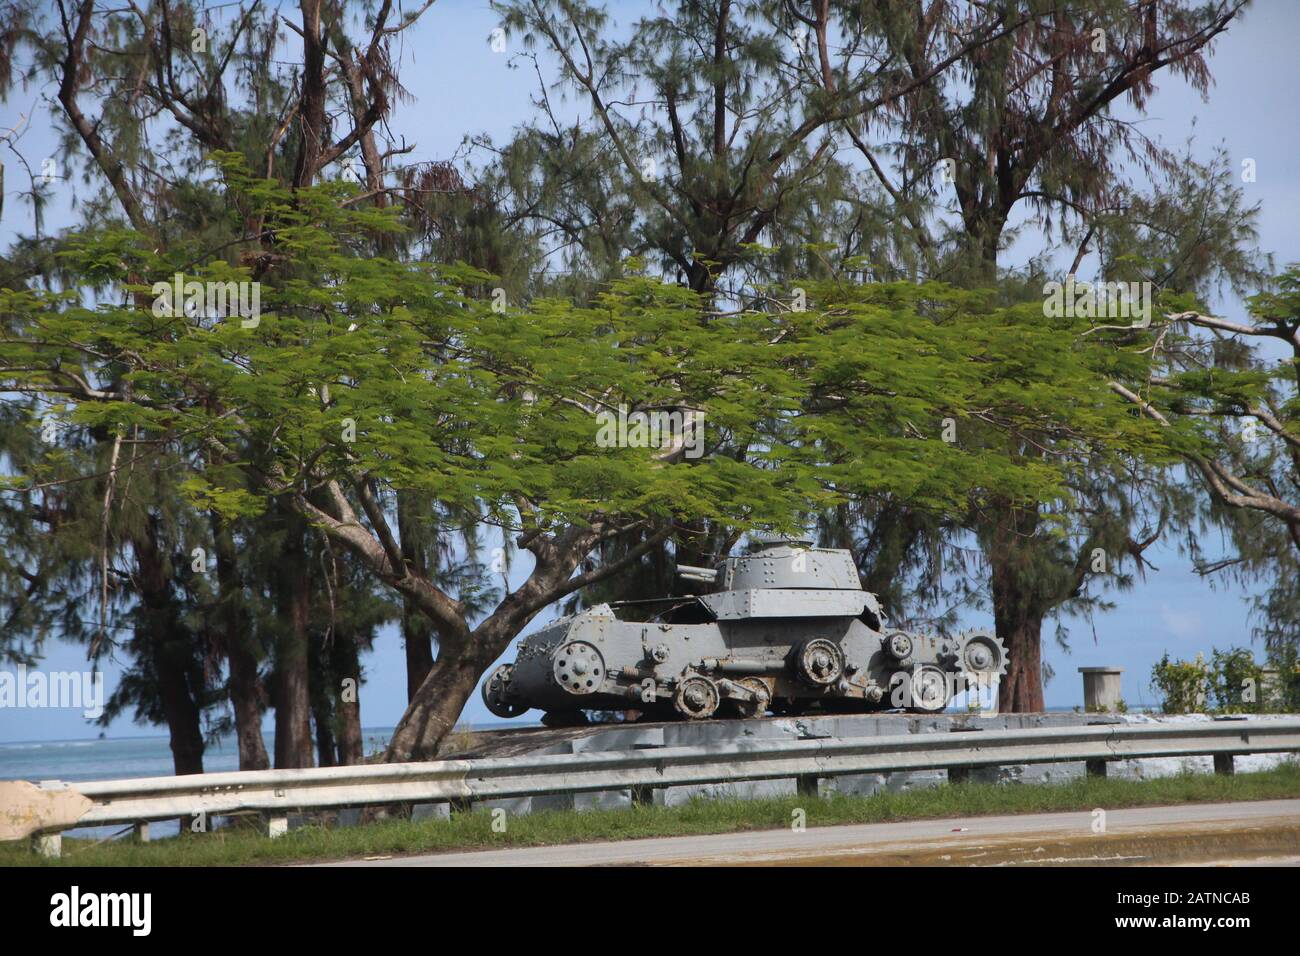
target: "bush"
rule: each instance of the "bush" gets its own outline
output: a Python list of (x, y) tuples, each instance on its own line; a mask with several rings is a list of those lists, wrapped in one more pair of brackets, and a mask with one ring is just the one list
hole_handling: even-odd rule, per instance
[(1226, 651), (1213, 650), (1211, 662), (1210, 679), (1217, 712), (1228, 713), (1258, 712), (1267, 709), (1263, 696), (1263, 668), (1256, 663), (1252, 651), (1246, 648), (1233, 648)]
[(1210, 670), (1199, 652), (1194, 661), (1171, 661), (1167, 651), (1162, 658), (1155, 666), (1152, 673), (1152, 686), (1161, 695), (1163, 712), (1169, 714), (1179, 714), (1199, 712), (1205, 709), (1210, 685)]
[(1275, 685), (1265, 688), (1265, 704), (1286, 713), (1300, 713), (1300, 658), (1295, 647), (1289, 647), (1269, 654), (1269, 666), (1278, 671), (1277, 681)]
[(1278, 671), (1276, 680), (1265, 681), (1264, 667), (1256, 663), (1252, 651), (1247, 648), (1230, 648), (1224, 651), (1213, 648), (1210, 663), (1199, 652), (1192, 661), (1172, 661), (1167, 652), (1152, 670), (1152, 685), (1162, 698), (1162, 711), (1169, 714), (1203, 712), (1228, 714), (1234, 713), (1278, 711), (1292, 713), (1300, 711), (1300, 661), (1294, 648), (1269, 654), (1269, 667)]

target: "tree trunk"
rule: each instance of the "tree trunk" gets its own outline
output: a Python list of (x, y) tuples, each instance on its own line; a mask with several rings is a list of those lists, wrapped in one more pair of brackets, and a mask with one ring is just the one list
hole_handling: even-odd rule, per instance
[(413, 699), (434, 666), (432, 627), (427, 617), (415, 607), (410, 599), (403, 599), (402, 632), (405, 650), (408, 704)]
[(332, 716), (326, 707), (319, 702), (313, 711), (318, 766), (322, 767), (337, 766), (337, 760), (335, 740), (332, 728)]
[(295, 515), (291, 517), (280, 575), (281, 610), (286, 619), (277, 639), (275, 674), (275, 768), (280, 769), (312, 767), (311, 707), (309, 692), (309, 624), (310, 580), (303, 522)]
[(252, 648), (253, 636), (244, 610), (233, 537), (227, 524), (214, 515), (212, 522), (216, 553), (221, 612), (225, 620), (223, 639), (229, 671), (228, 689), (234, 716), (240, 770), (262, 770), (270, 768), (270, 760), (263, 741), (261, 725), (265, 702), (265, 695), (258, 672), (258, 659)]
[(340, 690), (336, 712), (337, 752), (338, 764), (347, 766), (361, 764), (363, 757), (363, 745), (361, 727), (359, 694), (361, 678), (357, 642), (351, 634), (336, 634), (333, 641), (332, 654), (333, 672), (341, 679), (350, 679), (353, 683)]
[(156, 681), (159, 700), (168, 727), (175, 774), (180, 775), (202, 773), (205, 747), (201, 727), (201, 711), (190, 679), (194, 664), (194, 650), (189, 632), (182, 626), (168, 572), (164, 565), (158, 544), (157, 519), (150, 517), (147, 529), (132, 542), (139, 574), (140, 598), (143, 609), (143, 632)]
[(999, 713), (1035, 713), (1044, 711), (1042, 679), (1041, 644), (1042, 616), (1031, 613), (1018, 613), (1012, 608), (997, 609), (995, 596), (995, 617), (997, 633), (1008, 646), (1008, 671), (999, 681)]
[(191, 692), (187, 678), (192, 650), (185, 635), (171, 638), (162, 634), (151, 634), (150, 641), (161, 703), (168, 725), (175, 775), (203, 774), (203, 756), (205, 747), (201, 729), (200, 710)]
[(442, 741), (453, 728), (486, 669), (507, 647), (514, 634), (502, 632), (490, 635), (476, 632), (470, 637), (470, 648), (455, 648), (444, 643), (430, 672), (410, 702), (389, 744), (385, 757), (386, 762), (398, 762), (435, 759)]
[(264, 707), (264, 692), (258, 672), (258, 661), (246, 648), (247, 634), (227, 635), (230, 641), (227, 652), (229, 671), (229, 693), (234, 713), (240, 770), (264, 770), (270, 768), (270, 760), (262, 737), (261, 725)]
[[(398, 528), (403, 559), (414, 575), (427, 578), (429, 570), (429, 552), (432, 546), (427, 527), (422, 520), (432, 506), (426, 496), (408, 491), (398, 491), (397, 496)], [(407, 690), (408, 703), (412, 700), (432, 669), (434, 661), (433, 642), (434, 627), (427, 616), (420, 611), (411, 598), (404, 596), (401, 626), (406, 658)]]
[(1037, 597), (1039, 589), (1035, 580), (1034, 539), (1039, 519), (1037, 510), (1008, 505), (997, 509), (992, 539), (986, 550), (991, 570), (991, 585), (996, 634), (1008, 645), (1008, 669), (999, 682), (999, 710), (1003, 713), (1041, 712), (1044, 708), (1042, 681), (1041, 638), (1044, 609)]
[(321, 5), (319, 0), (299, 0), (302, 16), (302, 55), (301, 92), (296, 125), (300, 133), (293, 180), (294, 188), (309, 187), (314, 180), (319, 166), (326, 133), (326, 67), (325, 41), (321, 27)]

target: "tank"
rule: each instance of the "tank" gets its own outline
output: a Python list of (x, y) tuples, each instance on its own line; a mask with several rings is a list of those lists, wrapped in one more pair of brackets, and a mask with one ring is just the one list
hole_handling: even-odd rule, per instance
[(725, 558), (715, 568), (677, 567), (679, 577), (712, 586), (708, 593), (661, 599), (665, 609), (651, 622), (620, 621), (613, 604), (602, 604), (553, 622), (520, 642), (516, 661), (499, 665), (482, 686), (483, 699), (492, 714), (509, 719), (534, 708), (547, 712), (547, 723), (564, 723), (593, 711), (623, 711), (654, 719), (744, 717), (824, 711), (849, 712), (894, 709), (930, 713), (941, 711), (963, 690), (987, 686), (1006, 671), (1007, 655), (1003, 641), (989, 632), (971, 631), (953, 637), (888, 628), (876, 597), (863, 589), (850, 552), (812, 547), (808, 540), (760, 537), (746, 555)]

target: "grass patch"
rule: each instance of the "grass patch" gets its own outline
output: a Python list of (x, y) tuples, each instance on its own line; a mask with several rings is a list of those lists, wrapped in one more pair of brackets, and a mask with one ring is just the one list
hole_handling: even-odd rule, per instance
[(794, 809), (804, 809), (808, 827), (962, 816), (1119, 808), (1186, 803), (1280, 799), (1300, 796), (1300, 764), (1288, 763), (1268, 771), (1227, 776), (1190, 774), (1145, 781), (1087, 778), (1049, 785), (967, 783), (881, 793), (867, 797), (837, 795), (829, 798), (793, 797), (749, 801), (699, 799), (678, 807), (643, 806), (585, 812), (551, 811), (508, 818), (505, 833), (493, 833), (491, 813), (484, 811), (454, 815), (451, 820), (391, 820), (353, 827), (307, 826), (272, 841), (244, 826), (139, 844), (125, 840), (101, 842), (65, 838), (60, 860), (43, 860), (30, 852), (25, 842), (0, 844), (0, 866), (199, 866), (264, 865), (449, 851), (705, 834), (789, 827)]

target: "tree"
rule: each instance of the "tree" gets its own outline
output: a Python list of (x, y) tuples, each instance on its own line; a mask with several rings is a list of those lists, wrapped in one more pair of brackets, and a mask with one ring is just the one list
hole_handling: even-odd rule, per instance
[[(359, 168), (383, 193), (382, 166), (392, 154), (373, 131), (391, 112), (391, 97), (400, 91), (389, 54), (390, 46), (430, 5), (407, 14), (386, 0), (365, 12), (363, 30), (355, 30), (354, 4), (306, 2), (294, 5), (252, 2), (215, 12), (185, 0), (115, 7), (88, 0), (60, 0), (54, 5), (18, 1), (3, 6), (1, 96), (13, 93), (17, 49), (32, 53), (23, 81), (49, 80), (56, 89), (65, 158), (84, 158), (84, 178), (107, 187), (82, 205), (86, 225), (125, 221), (163, 247), (185, 248), (202, 260), (238, 248), (252, 257), (244, 236), (251, 236), (264, 263), (274, 256), (273, 243), (254, 220), (226, 216), (203, 169), (204, 157), (212, 150), (240, 151), (249, 162), (295, 187), (313, 183), (330, 169)], [(271, 654), (277, 727), (277, 766), (310, 766), (309, 626), (305, 610), (324, 583), (318, 574), (285, 577), (284, 586), (261, 610), (297, 623), (267, 644), (249, 634), (271, 635), (252, 613), (249, 586), (284, 560), (254, 571), (238, 566), (252, 550), (235, 547), (240, 536), (276, 533), (271, 529), (250, 530), (245, 517), (242, 530), (214, 521), (221, 622), (184, 602), (186, 591), (169, 590), (172, 618), (204, 617), (204, 626), (192, 632), (196, 660), (218, 647), (228, 656), (229, 690), (242, 767), (255, 770), (267, 764), (259, 726), (266, 699), (258, 663)], [(22, 281), (58, 281), (56, 236), (41, 242), (38, 203), (36, 241), (24, 248)], [(127, 553), (173, 555), (185, 542), (147, 537), (176, 527), (175, 521), (132, 525), (146, 539), (123, 543)], [(151, 694), (179, 700), (184, 688), (166, 686), (168, 670), (153, 669), (149, 680), (132, 683), (143, 714), (162, 714)], [(194, 706), (165, 711), (184, 716), (185, 727), (172, 727), (173, 741), (199, 738)], [(300, 63), (278, 55), (286, 25), (302, 43)], [(288, 557), (305, 561), (309, 545), (302, 533)], [(103, 574), (108, 576), (109, 533), (101, 534)], [(116, 505), (112, 494), (102, 497), (106, 511)], [(110, 467), (105, 483), (112, 488), (117, 473)], [(156, 511), (165, 512), (172, 502), (157, 501)], [(343, 632), (364, 643), (364, 632)]]
[[(1264, 613), (1261, 631), (1270, 652), (1281, 656), (1296, 646), (1297, 570), (1300, 566), (1300, 361), (1300, 267), (1294, 265), (1275, 279), (1271, 288), (1249, 299), (1250, 322), (1237, 322), (1214, 316), (1195, 308), (1168, 312), (1143, 341), (1153, 360), (1148, 374), (1137, 380), (1112, 382), (1113, 389), (1161, 427), (1161, 441), (1180, 456), (1223, 512), (1238, 554), (1207, 569), (1211, 571), (1238, 569), (1264, 574), (1271, 585), (1257, 609)], [(1286, 357), (1275, 358), (1264, 345), (1280, 342)]]
[[(1050, 235), (1055, 227), (1079, 242), (1069, 273), (1074, 274), (1098, 232), (1116, 224), (1125, 195), (1122, 158), (1146, 172), (1180, 170), (1171, 154), (1144, 139), (1112, 110), (1123, 99), (1141, 111), (1161, 70), (1184, 78), (1204, 93), (1210, 79), (1206, 53), (1246, 5), (1239, 1), (1201, 5), (1087, 1), (1061, 4), (1016, 3), (1003, 15), (1020, 26), (964, 55), (957, 70), (935, 73), (957, 45), (970, 12), (963, 4), (902, 3), (842, 12), (848, 31), (880, 31), (892, 61), (912, 80), (930, 77), (875, 113), (876, 136), (850, 129), (848, 133), (881, 185), (904, 210), (918, 210), (908, 221), (921, 248), (933, 250), (936, 274), (962, 284), (995, 282), (1009, 222), (1016, 207), (1029, 204), (1033, 223)], [(1092, 568), (1091, 549), (1106, 547), (1108, 571), (1128, 554), (1141, 566), (1141, 544), (1163, 529), (1167, 515), (1143, 517), (1132, 495), (1115, 497), (1125, 482), (1123, 471), (1091, 481), (1079, 473), (1076, 488), (1097, 504), (1083, 508), (1074, 547), (1046, 529), (1059, 521), (1038, 504), (973, 510), (971, 529), (980, 540), (990, 582), (995, 623), (1010, 649), (1010, 669), (999, 685), (1000, 708), (1008, 712), (1042, 710), (1041, 635), (1044, 618), (1076, 600)], [(927, 220), (921, 212), (950, 189), (954, 204), (951, 219)], [(1111, 262), (1136, 250), (1123, 248), (1123, 230), (1111, 229)], [(1031, 444), (1009, 447), (1012, 455), (1050, 455), (1056, 452)], [(1121, 535), (1109, 513), (1114, 511), (1135, 528)], [(1232, 259), (1226, 244), (1209, 253)], [(824, 90), (834, 88), (829, 75), (820, 81)], [(890, 514), (890, 525), (907, 524)]]
[[(604, 9), (578, 0), (513, 0), (498, 4), (504, 28), (551, 53), (559, 64), (553, 83), (542, 78), (537, 103), (544, 121), (526, 130), (507, 157), (511, 165), (544, 156), (542, 143), (566, 158), (549, 177), (546, 167), (518, 206), (560, 233), (566, 248), (583, 248), (598, 267), (614, 253), (643, 255), (696, 291), (713, 294), (730, 272), (748, 272), (749, 284), (736, 281), (723, 291), (752, 297), (754, 284), (782, 274), (814, 278), (819, 256), (805, 245), (837, 238), (854, 254), (881, 253), (871, 229), (883, 218), (836, 154), (835, 127), (868, 116), (931, 82), (967, 55), (1013, 30), (1012, 19), (992, 10), (951, 27), (952, 49), (914, 76), (903, 76), (877, 32), (848, 31), (832, 52), (821, 29), (820, 66), (808, 58), (808, 29), (779, 2), (743, 8), (729, 0), (673, 4), (671, 10), (637, 19), (625, 40), (617, 35)], [(590, 107), (591, 124), (561, 122), (551, 92), (573, 92)], [(843, 80), (829, 92), (810, 87), (803, 76), (836, 70)], [(548, 180), (580, 169), (589, 172), (577, 188), (547, 189)]]
[[(284, 257), (263, 274), (259, 324), (141, 309), (132, 295), (96, 306), (29, 290), (4, 291), (0, 311), (15, 325), (15, 347), (4, 371), (5, 387), (68, 395), (74, 419), (94, 427), (139, 428), (144, 455), (188, 450), (196, 472), (188, 492), (222, 514), (253, 514), (271, 502), (286, 507), (354, 556), (367, 575), (413, 601), (440, 628), (437, 658), (394, 734), (388, 759), (430, 756), (487, 668), (542, 608), (637, 561), (684, 522), (703, 519), (731, 527), (791, 529), (812, 514), (867, 489), (908, 497), (940, 512), (967, 508), (972, 493), (1024, 502), (1059, 491), (1061, 474), (1050, 462), (1010, 459), (999, 450), (943, 441), (944, 419), (1011, 435), (1051, 431), (1061, 443), (1083, 441), (1091, 428), (1120, 446), (1118, 400), (1081, 371), (1064, 374), (1060, 364), (1078, 348), (1076, 319), (1048, 321), (1041, 309), (1001, 308), (989, 293), (963, 293), (940, 286), (838, 284), (815, 290), (815, 310), (716, 312), (697, 293), (644, 277), (621, 280), (589, 307), (549, 299), (524, 312), (496, 309), (457, 292), (486, 278), (470, 270), (355, 256), (351, 248), (394, 222), (390, 211), (356, 208), (338, 184), (293, 190), (247, 175), (237, 157), (225, 156), (232, 216), (250, 208), (275, 233)], [(475, 621), (469, 594), (454, 595), (406, 562), (385, 506), (406, 491), (433, 496), (447, 513), (506, 528), (533, 563), (526, 580)], [(175, 254), (157, 250), (133, 234), (112, 230), (78, 238), (69, 251), (88, 283), (174, 274)], [(656, 440), (614, 440), (600, 414), (699, 411)], [(647, 536), (616, 563), (585, 564), (602, 543), (641, 528)], [(101, 382), (104, 370), (120, 366), (131, 390)], [(229, 267), (216, 263), (194, 275), (229, 279)], [(222, 476), (234, 467), (253, 478), (250, 485)], [(1102, 349), (1103, 361), (1122, 364), (1126, 357)]]

